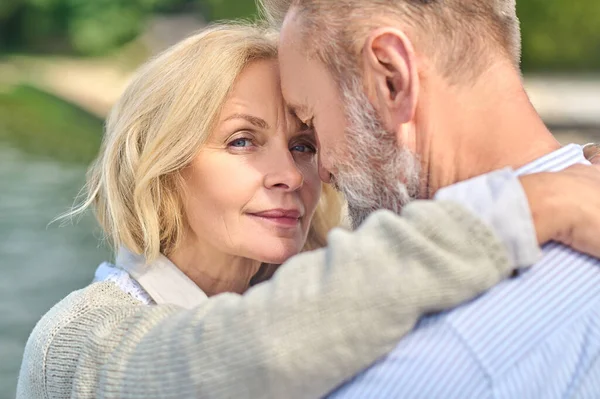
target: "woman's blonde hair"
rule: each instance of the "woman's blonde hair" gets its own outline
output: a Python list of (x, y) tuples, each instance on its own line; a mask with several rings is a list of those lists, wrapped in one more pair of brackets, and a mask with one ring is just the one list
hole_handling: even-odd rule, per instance
[[(169, 255), (180, 243), (185, 226), (185, 218), (182, 200), (183, 180), (180, 171), (190, 164), (215, 126), (221, 110), (236, 80), (246, 65), (257, 60), (271, 59), (277, 56), (276, 35), (252, 24), (217, 24), (182, 41), (141, 67), (109, 115), (101, 148), (97, 158), (88, 170), (84, 200), (66, 216), (74, 216), (92, 206), (99, 222), (114, 249), (123, 246), (136, 253), (144, 255), (149, 262), (161, 253)], [(341, 201), (337, 193), (324, 184), (323, 194), (311, 225), (305, 250), (315, 249), (326, 245), (326, 233), (340, 221)]]

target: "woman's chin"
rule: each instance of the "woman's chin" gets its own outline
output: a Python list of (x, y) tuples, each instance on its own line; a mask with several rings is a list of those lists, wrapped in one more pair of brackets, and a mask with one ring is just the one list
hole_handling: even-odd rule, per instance
[(299, 251), (295, 251), (297, 252), (293, 252), (282, 254), (275, 254), (264, 256), (262, 258), (262, 263), (278, 264), (282, 264), (286, 262), (286, 261), (299, 253)]
[(283, 242), (268, 242), (266, 241), (261, 244), (259, 248), (254, 248), (254, 254), (253, 258), (259, 260), (264, 263), (281, 264), (285, 262), (290, 258), (298, 254), (302, 250), (303, 244), (299, 245), (295, 243)]

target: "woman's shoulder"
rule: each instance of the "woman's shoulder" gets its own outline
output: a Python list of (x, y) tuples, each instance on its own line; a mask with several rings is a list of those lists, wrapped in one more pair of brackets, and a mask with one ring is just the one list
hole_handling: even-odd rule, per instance
[[(148, 306), (125, 292), (113, 281), (97, 281), (84, 288), (73, 292), (50, 309), (38, 322), (31, 333), (26, 345), (19, 378), (19, 392), (30, 392), (33, 387), (42, 388), (45, 384), (44, 371), (46, 367), (48, 353), (56, 337), (66, 335), (62, 333), (75, 322), (79, 324), (83, 320), (91, 327), (102, 322), (102, 315), (110, 318), (111, 312), (118, 313), (124, 308), (135, 306)], [(74, 327), (71, 338), (77, 340), (76, 334), (82, 329)], [(101, 312), (93, 312), (100, 308), (105, 310)]]
[(125, 292), (113, 281), (100, 281), (93, 283), (82, 289), (73, 292), (55, 305), (42, 317), (33, 330), (30, 339), (42, 339), (42, 337), (50, 338), (60, 329), (74, 320), (91, 310), (99, 307), (108, 308), (118, 308), (123, 306), (142, 305), (145, 304)]

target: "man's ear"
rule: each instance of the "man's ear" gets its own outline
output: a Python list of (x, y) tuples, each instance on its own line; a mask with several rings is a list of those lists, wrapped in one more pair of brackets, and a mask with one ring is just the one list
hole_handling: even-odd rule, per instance
[(401, 30), (389, 27), (374, 30), (367, 39), (362, 50), (365, 80), (370, 99), (375, 107), (387, 128), (397, 132), (399, 126), (413, 120), (416, 110), (417, 99), (419, 90), (419, 84), (416, 55), (412, 44), (406, 35)]

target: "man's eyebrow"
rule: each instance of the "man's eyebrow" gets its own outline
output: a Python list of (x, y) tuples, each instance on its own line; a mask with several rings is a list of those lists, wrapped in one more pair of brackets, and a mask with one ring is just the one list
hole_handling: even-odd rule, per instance
[(235, 119), (242, 119), (247, 121), (259, 128), (264, 130), (268, 130), (270, 128), (268, 123), (263, 119), (258, 117), (246, 114), (238, 113), (236, 113), (229, 116), (224, 120), (227, 121)]
[(315, 144), (317, 143), (316, 137), (315, 133), (313, 129), (309, 129), (311, 130), (305, 130), (301, 131), (297, 134), (296, 138), (303, 138), (308, 140)]
[(290, 113), (299, 118), (299, 115), (306, 116), (308, 113), (308, 107), (304, 105), (294, 104), (292, 104), (288, 103), (287, 106)]

